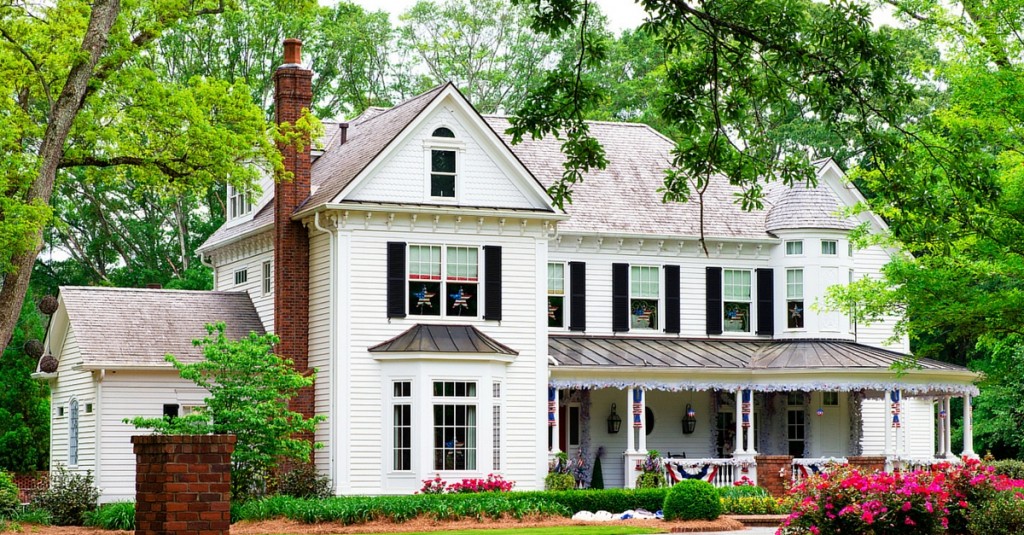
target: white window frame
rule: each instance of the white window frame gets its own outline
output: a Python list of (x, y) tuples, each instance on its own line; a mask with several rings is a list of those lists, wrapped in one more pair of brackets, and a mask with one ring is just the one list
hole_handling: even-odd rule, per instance
[(264, 297), (272, 295), (273, 291), (273, 278), (272, 261), (268, 260), (262, 263), (261, 270), (261, 284), (262, 294)]
[(503, 385), (501, 381), (492, 381), (492, 463), (491, 470), (495, 471), (499, 471), (503, 465), (503, 453), (502, 443), (503, 435), (501, 427), (504, 421), (504, 416), (501, 402)]
[[(418, 318), (454, 318), (479, 319), (483, 313), (484, 295), (483, 264), (482, 260), (483, 254), (482, 247), (475, 245), (449, 244), (445, 243), (424, 243), (411, 243), (406, 246), (407, 255), (406, 262), (406, 307), (408, 315)], [(410, 252), (412, 247), (440, 247), (440, 276), (439, 280), (412, 279), (411, 258)], [(476, 281), (448, 281), (448, 252), (449, 248), (460, 248), (476, 250)], [(409, 301), (414, 284), (420, 282), (439, 283), (439, 298), (440, 314), (415, 314)], [(449, 284), (456, 284), (460, 282), (476, 285), (476, 306), (477, 310), (475, 315), (460, 314), (450, 314), (447, 305)]]
[[(786, 330), (795, 331), (799, 331), (806, 330), (807, 322), (807, 312), (805, 304), (806, 302), (804, 292), (804, 269), (797, 266), (797, 268), (785, 268), (786, 284), (785, 308), (784, 312), (786, 320)], [(798, 327), (791, 327), (789, 323), (790, 317), (790, 303), (799, 300), (802, 317), (802, 326)], [(791, 273), (799, 273), (799, 283), (792, 280)], [(798, 283), (799, 296), (794, 291)]]
[(251, 197), (243, 191), (236, 189), (232, 184), (227, 184), (226, 199), (226, 203), (227, 221), (238, 219), (251, 214), (254, 208)]
[[(431, 467), (433, 472), (458, 473), (470, 473), (480, 471), (480, 455), (482, 442), (480, 433), (483, 413), (487, 405), (482, 402), (481, 389), (481, 381), (477, 379), (455, 379), (447, 378), (433, 378), (430, 382), (430, 415), (429, 419), (430, 433), (430, 446)], [(475, 442), (472, 448), (472, 467), (468, 457), (464, 460), (465, 468), (445, 468), (445, 463), (443, 459), (447, 454), (447, 447), (444, 443), (444, 430), (447, 426), (442, 421), (442, 445), (441, 450), (442, 460), (439, 468), (437, 461), (438, 448), (434, 440), (438, 428), (434, 413), (437, 406), (457, 406), (472, 407), (474, 415), (473, 432), (475, 436)], [(442, 384), (442, 396), (434, 393), (435, 383), (445, 383), (451, 382), (456, 384), (461, 383), (474, 385), (475, 394), (460, 396), (456, 395), (448, 396), (444, 394)], [(453, 456), (457, 453), (458, 448), (453, 447)], [(469, 446), (465, 447), (468, 456)], [(469, 426), (467, 422), (466, 428), (468, 433)]]
[[(663, 266), (650, 264), (630, 264), (629, 268), (628, 283), (629, 287), (628, 294), (628, 304), (630, 320), (629, 327), (629, 332), (660, 332), (664, 323), (663, 319), (664, 301), (664, 289)], [(655, 325), (648, 328), (633, 326), (633, 301), (636, 300), (640, 301), (653, 299), (657, 301), (655, 313), (656, 318)], [(657, 297), (650, 297), (647, 293), (634, 294), (634, 267), (641, 270), (650, 270), (654, 272), (656, 276), (655, 280), (658, 287)]]
[[(389, 417), (390, 415), (390, 449), (391, 457), (388, 467), (388, 472), (398, 474), (405, 474), (414, 473), (417, 459), (416, 455), (417, 449), (415, 443), (415, 381), (411, 378), (394, 378), (389, 382), (391, 399)], [(397, 440), (397, 433), (399, 426), (396, 420), (396, 410), (403, 406), (408, 406), (409, 420), (402, 428), (408, 428), (409, 436), (409, 443), (400, 449), (409, 450), (409, 466), (405, 468), (398, 468), (396, 461), (400, 446)], [(401, 384), (409, 384), (409, 395), (397, 395), (396, 388)]]
[[(554, 297), (562, 299), (561, 312), (562, 325), (557, 327), (548, 326), (549, 330), (563, 331), (568, 329), (569, 318), (568, 314), (569, 310), (568, 271), (568, 263), (563, 261), (547, 262), (547, 291), (546, 295), (548, 299)], [(556, 265), (561, 266), (561, 294), (552, 293), (551, 284), (551, 268)], [(550, 319), (551, 310), (546, 310), (548, 319)]]
[(248, 267), (244, 267), (234, 271), (233, 276), (233, 284), (236, 286), (247, 284), (248, 280)]
[[(838, 256), (838, 240), (832, 239), (821, 239), (821, 256)], [(832, 250), (828, 251), (826, 250), (827, 248)]]
[[(462, 197), (462, 183), (463, 155), (466, 149), (466, 143), (455, 138), (435, 137), (431, 135), (424, 140), (424, 189), (425, 197), (431, 201), (444, 204), (458, 204)], [(452, 151), (455, 153), (454, 196), (450, 197), (440, 197), (432, 195), (432, 150)], [(455, 133), (456, 129), (446, 124), (440, 124), (430, 128), (431, 133), (439, 128), (447, 128)]]
[(77, 399), (73, 397), (69, 400), (68, 409), (68, 465), (74, 467), (79, 464), (80, 456), (80, 416), (79, 403)]
[[(787, 240), (785, 243), (785, 256), (804, 256), (803, 244), (803, 240)], [(799, 251), (791, 252), (789, 247), (792, 245), (794, 249), (799, 248)]]
[[(723, 334), (752, 334), (755, 323), (755, 311), (756, 281), (754, 275), (754, 270), (749, 268), (722, 268), (722, 309), (719, 316), (722, 318)], [(745, 301), (741, 299), (733, 298), (727, 298), (726, 293), (726, 274), (729, 272), (744, 272), (748, 274), (749, 280), (749, 290), (750, 294)], [(746, 330), (729, 330), (725, 329), (727, 319), (725, 315), (727, 303), (746, 303), (748, 316)]]

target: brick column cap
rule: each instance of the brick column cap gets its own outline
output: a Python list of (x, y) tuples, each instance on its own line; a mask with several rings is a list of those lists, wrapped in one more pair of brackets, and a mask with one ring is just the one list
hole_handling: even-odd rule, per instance
[(137, 445), (156, 445), (179, 444), (235, 444), (237, 439), (235, 435), (227, 434), (220, 434), (218, 435), (136, 435), (131, 437), (131, 443)]

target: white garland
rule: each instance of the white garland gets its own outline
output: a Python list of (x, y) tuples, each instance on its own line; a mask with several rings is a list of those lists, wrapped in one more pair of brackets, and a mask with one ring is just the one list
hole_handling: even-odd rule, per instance
[(804, 466), (819, 465), (836, 464), (843, 465), (848, 464), (848, 459), (845, 457), (823, 457), (819, 458), (794, 458), (792, 462), (793, 465), (800, 465)]
[(936, 383), (917, 385), (910, 385), (898, 382), (847, 382), (757, 383), (700, 382), (684, 381), (671, 382), (585, 379), (554, 379), (549, 382), (549, 386), (561, 389), (591, 389), (612, 388), (619, 389), (638, 388), (671, 392), (721, 390), (735, 391), (741, 389), (749, 389), (760, 392), (827, 391), (854, 391), (863, 390), (886, 391), (898, 389), (906, 395), (928, 395), (943, 394), (976, 396), (980, 391), (975, 385), (948, 383)]
[(690, 459), (688, 458), (661, 458), (662, 464), (670, 463), (681, 468), (700, 468), (706, 465), (750, 467), (756, 466), (756, 462), (750, 459), (720, 458)]

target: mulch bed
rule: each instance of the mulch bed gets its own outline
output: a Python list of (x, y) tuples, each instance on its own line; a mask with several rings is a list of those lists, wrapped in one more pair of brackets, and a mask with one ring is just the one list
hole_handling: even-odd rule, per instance
[[(380, 521), (348, 526), (335, 523), (305, 524), (289, 520), (278, 520), (254, 522), (244, 521), (232, 525), (231, 531), (232, 535), (259, 535), (282, 534), (310, 535), (333, 534), (388, 533), (482, 529), (547, 527), (612, 524), (603, 522), (583, 522), (561, 517), (535, 517), (519, 520), (512, 518), (478, 521), (474, 520), (438, 521), (424, 517), (401, 523), (396, 523)], [(701, 532), (743, 530), (743, 523), (723, 517), (713, 521), (667, 522), (654, 520), (636, 520), (614, 521), (615, 525), (658, 528), (677, 533), (697, 533)], [(21, 524), (22, 533), (36, 535), (134, 535), (129, 531), (109, 531), (92, 528), (43, 526)]]

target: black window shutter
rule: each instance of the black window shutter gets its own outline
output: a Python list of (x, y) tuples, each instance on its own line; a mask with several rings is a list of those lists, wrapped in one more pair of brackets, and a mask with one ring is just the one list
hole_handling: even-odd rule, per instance
[(484, 246), (484, 295), (485, 299), (483, 319), (500, 321), (502, 317), (502, 248), (498, 246)]
[(406, 317), (405, 309), (406, 305), (406, 242), (387, 242), (387, 318), (402, 318)]
[(569, 294), (570, 299), (569, 303), (570, 307), (569, 314), (569, 331), (586, 331), (586, 264), (583, 262), (569, 262)]
[(723, 330), (722, 291), (722, 268), (718, 267), (706, 267), (706, 331), (708, 335), (713, 335), (722, 334)]
[(756, 334), (761, 335), (770, 335), (774, 334), (774, 312), (773, 269), (769, 268), (756, 269), (757, 287), (757, 323)]
[(681, 311), (680, 286), (680, 266), (676, 265), (665, 265), (664, 270), (665, 292), (665, 333), (680, 333), (680, 315)]
[(629, 264), (624, 264), (616, 263), (612, 265), (612, 328), (613, 332), (625, 332), (629, 330)]

